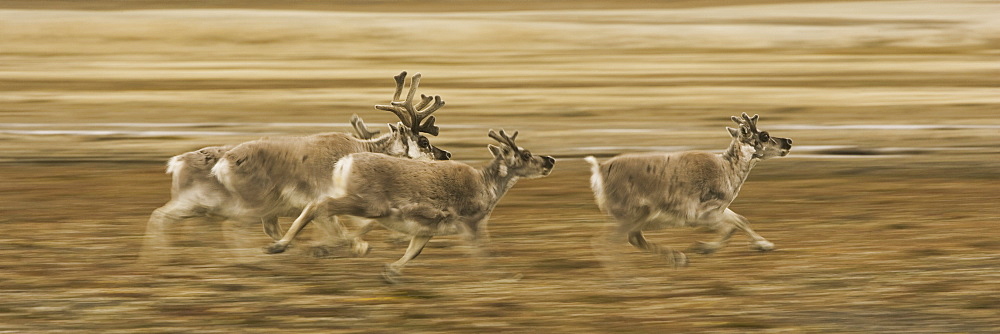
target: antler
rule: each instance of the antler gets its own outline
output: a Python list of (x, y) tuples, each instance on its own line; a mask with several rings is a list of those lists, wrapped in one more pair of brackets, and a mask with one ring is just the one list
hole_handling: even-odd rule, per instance
[(742, 119), (732, 115), (731, 119), (736, 123), (742, 126), (746, 126), (754, 133), (758, 132), (756, 125), (758, 118), (759, 120), (759, 115), (756, 114), (752, 117), (748, 116), (745, 112), (741, 114)]
[(509, 146), (512, 150), (516, 152), (521, 152), (515, 142), (515, 140), (518, 134), (518, 130), (514, 132), (513, 136), (508, 136), (506, 132), (502, 128), (499, 133), (499, 134), (491, 129), (488, 135), (502, 144)]
[[(403, 111), (390, 105), (375, 105), (376, 109), (388, 111), (393, 112), (399, 119), (402, 123), (407, 124), (412, 124), (406, 114), (403, 113)], [(395, 88), (395, 92), (393, 98), (391, 102), (398, 100), (401, 95), (407, 73), (406, 71), (402, 71), (401, 73), (393, 77), (396, 84)]]
[(420, 95), (421, 100), (415, 107), (413, 100), (420, 82), (421, 74), (417, 73), (411, 79), (410, 87), (405, 101), (396, 101), (400, 98), (407, 73), (404, 71), (394, 77), (396, 84), (396, 88), (393, 100), (389, 105), (375, 105), (376, 109), (393, 112), (402, 122), (416, 132), (422, 132), (437, 136), (439, 132), (439, 128), (435, 124), (435, 117), (430, 115), (445, 104), (439, 95), (432, 96)]
[(379, 134), (381, 130), (370, 130), (366, 125), (362, 119), (356, 114), (353, 114), (350, 121), (356, 133), (356, 136), (361, 139), (369, 139), (373, 138)]

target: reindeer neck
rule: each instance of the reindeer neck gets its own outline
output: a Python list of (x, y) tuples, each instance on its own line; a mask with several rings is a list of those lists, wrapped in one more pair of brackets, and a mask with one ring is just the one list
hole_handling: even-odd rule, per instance
[(365, 149), (365, 150), (369, 152), (380, 153), (388, 153), (393, 144), (393, 135), (389, 133), (370, 139), (357, 139)]
[(727, 168), (730, 169), (730, 173), (727, 173), (729, 182), (738, 190), (748, 176), (752, 168), (756, 165), (759, 160), (753, 156), (754, 152), (746, 149), (738, 140), (733, 140), (729, 147), (722, 155), (722, 159), (727, 162)]
[(491, 199), (495, 204), (516, 182), (518, 178), (506, 171), (507, 166), (503, 164), (499, 158), (494, 158), (487, 166), (483, 167), (480, 171), (482, 179)]

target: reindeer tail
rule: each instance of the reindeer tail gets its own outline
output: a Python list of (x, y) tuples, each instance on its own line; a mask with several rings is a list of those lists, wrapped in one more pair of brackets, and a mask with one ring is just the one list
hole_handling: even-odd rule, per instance
[(605, 200), (603, 175), (601, 173), (599, 161), (593, 156), (588, 156), (583, 159), (591, 164), (591, 170), (592, 174), (591, 179), (591, 187), (594, 193), (596, 202), (597, 202), (599, 208), (604, 209)]

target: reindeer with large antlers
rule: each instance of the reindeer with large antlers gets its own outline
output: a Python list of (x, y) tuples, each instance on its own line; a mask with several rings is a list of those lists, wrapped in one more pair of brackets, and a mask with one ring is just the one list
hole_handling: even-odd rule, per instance
[(515, 144), (517, 133), (509, 137), (503, 130), (499, 133), (490, 130), (489, 136), (499, 142), (500, 146), (488, 145), (493, 158), (489, 164), (478, 169), (462, 163), (450, 161), (417, 161), (367, 153), (351, 154), (338, 161), (332, 176), (334, 185), (328, 196), (309, 204), (282, 238), (266, 249), (267, 253), (279, 253), (284, 251), (300, 231), (313, 219), (341, 215), (348, 215), (373, 220), (390, 229), (412, 236), (410, 244), (402, 258), (386, 267), (384, 277), (391, 282), (395, 281), (408, 261), (416, 257), (433, 236), (460, 233), (476, 246), (485, 239), (486, 225), (492, 211), (504, 194), (521, 178), (543, 177), (551, 173), (556, 160), (549, 156), (536, 156)]
[(737, 195), (751, 169), (760, 161), (789, 154), (792, 139), (771, 137), (768, 132), (757, 130), (758, 115), (751, 117), (744, 113), (739, 117), (731, 117), (739, 129), (727, 128), (733, 141), (723, 154), (712, 154), (703, 152), (651, 153), (624, 154), (600, 163), (592, 156), (585, 159), (593, 165), (591, 183), (599, 208), (617, 223), (610, 231), (607, 241), (613, 243), (627, 241), (636, 248), (665, 256), (676, 266), (687, 265), (687, 257), (682, 252), (648, 242), (643, 235), (643, 231), (675, 227), (706, 227), (719, 232), (719, 238), (712, 242), (698, 242), (691, 250), (705, 254), (712, 253), (724, 246), (735, 231), (739, 230), (750, 236), (752, 248), (763, 251), (771, 250), (775, 246), (752, 230), (747, 219), (728, 208)]
[[(439, 131), (431, 114), (445, 104), (439, 96), (430, 97), (422, 96), (419, 107), (413, 107), (413, 96), (420, 82), (420, 73), (415, 74), (411, 79), (407, 100), (398, 101), (405, 84), (406, 71), (394, 77), (396, 88), (391, 105), (377, 105), (376, 109), (392, 111), (401, 121), (396, 125), (389, 124), (390, 133), (379, 136), (367, 128), (356, 114), (352, 119), (352, 124), (360, 139), (345, 133), (326, 133), (300, 137), (283, 137), (265, 138), (233, 146), (208, 147), (171, 158), (168, 164), (168, 173), (173, 175), (172, 200), (154, 211), (147, 226), (143, 254), (148, 259), (158, 249), (170, 244), (167, 229), (179, 221), (188, 218), (211, 216), (247, 223), (262, 222), (266, 234), (277, 241), (282, 236), (278, 222), (279, 217), (297, 215), (308, 203), (322, 196), (332, 186), (330, 176), (333, 170), (333, 162), (350, 153), (369, 152), (412, 159), (445, 160), (450, 159), (450, 153), (433, 146), (422, 133), (437, 135)], [(324, 225), (326, 232), (332, 237), (345, 235), (337, 221)], [(360, 254), (367, 252), (368, 245), (359, 239), (354, 239), (355, 251)]]

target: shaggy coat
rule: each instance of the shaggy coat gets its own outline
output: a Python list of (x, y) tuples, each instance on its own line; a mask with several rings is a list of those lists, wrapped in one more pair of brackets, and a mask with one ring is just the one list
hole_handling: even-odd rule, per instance
[(750, 117), (743, 113), (742, 118), (731, 117), (740, 127), (736, 129), (728, 128), (733, 141), (722, 155), (694, 151), (668, 153), (660, 152), (623, 154), (601, 163), (593, 157), (584, 158), (592, 165), (591, 185), (599, 208), (616, 222), (609, 232), (608, 243), (626, 241), (640, 249), (667, 256), (675, 266), (687, 265), (687, 258), (682, 252), (660, 247), (646, 240), (641, 232), (674, 227), (704, 227), (717, 231), (720, 235), (718, 241), (697, 243), (691, 250), (702, 253), (711, 253), (722, 247), (736, 229), (743, 231), (751, 238), (753, 248), (760, 250), (772, 250), (774, 245), (749, 228), (749, 220), (727, 208), (737, 196), (751, 169), (760, 161), (787, 154), (791, 148), (791, 139), (772, 137), (765, 131), (759, 131), (756, 126), (758, 116)]
[[(266, 249), (268, 253), (282, 253), (302, 229), (314, 219), (347, 215), (373, 220), (390, 229), (412, 236), (410, 245), (402, 258), (387, 267), (385, 277), (392, 282), (408, 261), (415, 257), (433, 236), (459, 233), (475, 243), (484, 239), (485, 228), (491, 212), (505, 193), (521, 178), (533, 178), (549, 175), (556, 161), (550, 156), (535, 156), (514, 144), (516, 135), (509, 137), (502, 130), (499, 135), (491, 130), (489, 135), (504, 144), (502, 147), (488, 146), (495, 159), (482, 168), (475, 168), (462, 163), (450, 161), (418, 161), (368, 153), (356, 153), (339, 160), (332, 174), (333, 186), (328, 192), (328, 196), (307, 206), (282, 238)], [(364, 229), (358, 235), (368, 232)]]

